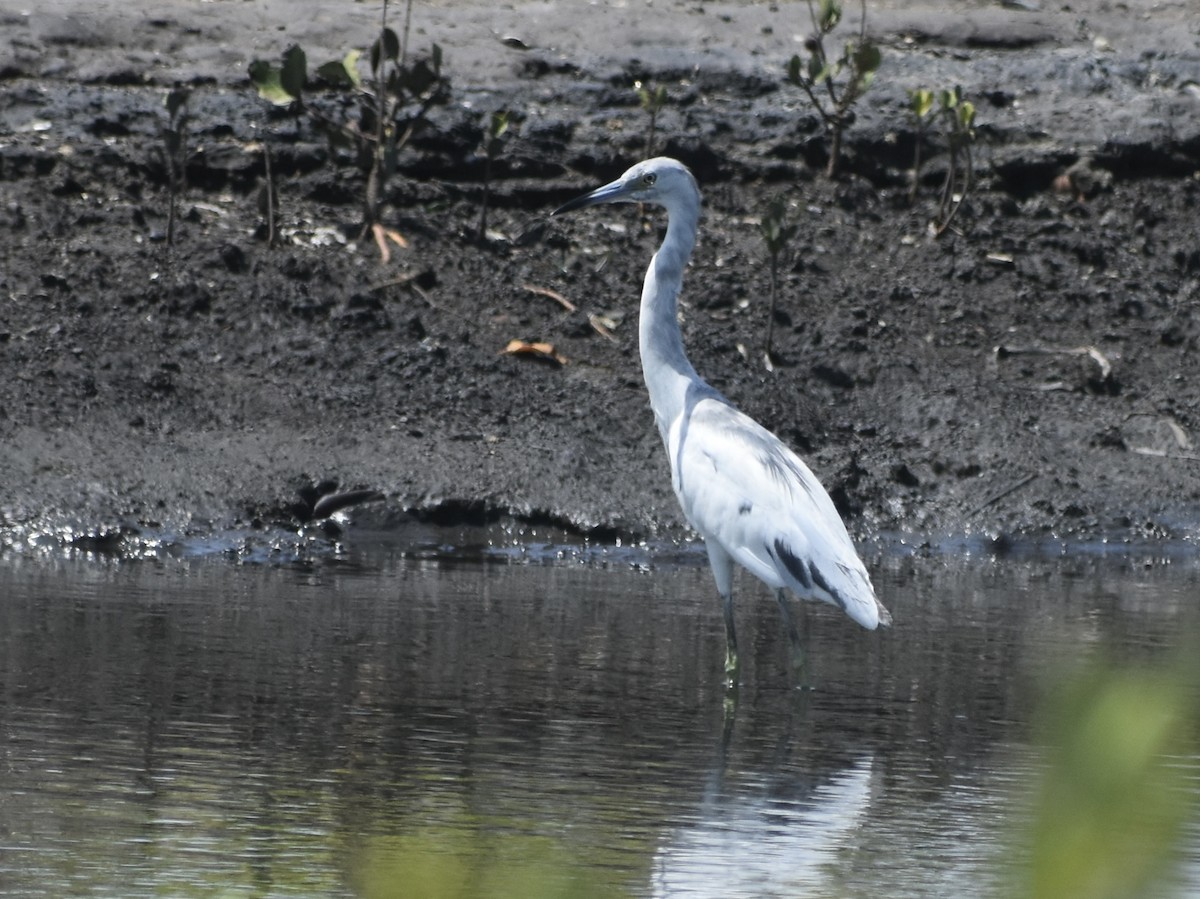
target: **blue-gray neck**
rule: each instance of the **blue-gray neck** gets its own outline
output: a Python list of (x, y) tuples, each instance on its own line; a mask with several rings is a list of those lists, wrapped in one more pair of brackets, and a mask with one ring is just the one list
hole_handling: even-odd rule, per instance
[(644, 376), (656, 420), (665, 442), (670, 424), (682, 413), (689, 388), (710, 391), (686, 356), (677, 317), (677, 302), (684, 270), (694, 249), (700, 210), (700, 195), (693, 185), (693, 194), (674, 199), (666, 208), (669, 214), (667, 233), (662, 245), (651, 261), (645, 278), (641, 300), (639, 330), (640, 350)]

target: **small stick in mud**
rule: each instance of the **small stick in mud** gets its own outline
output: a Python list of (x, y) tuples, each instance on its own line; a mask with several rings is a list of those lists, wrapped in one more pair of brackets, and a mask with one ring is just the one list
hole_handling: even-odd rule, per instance
[(168, 191), (168, 219), (166, 237), (168, 245), (174, 245), (179, 201), (186, 187), (186, 168), (189, 155), (187, 140), (187, 130), (190, 120), (186, 107), (191, 91), (181, 88), (170, 90), (163, 102), (168, 114), (168, 125), (162, 129), (163, 146), (162, 153), (166, 170)]

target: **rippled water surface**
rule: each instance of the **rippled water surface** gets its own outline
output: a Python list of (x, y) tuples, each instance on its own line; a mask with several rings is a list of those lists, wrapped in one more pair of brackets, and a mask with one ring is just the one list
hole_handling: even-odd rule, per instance
[[(701, 552), (651, 570), (622, 558), (547, 564), (413, 559), (382, 549), (304, 566), (241, 565), (228, 561), (0, 558), (0, 894), (16, 896), (523, 896), (1000, 896), (1023, 862), (1022, 836), (1042, 756), (1035, 747), (1035, 705), (1075, 659), (1102, 651), (1120, 664), (1150, 664), (1195, 642), (1200, 614), (1200, 564), (1184, 555), (1168, 561), (1083, 555), (1057, 560), (886, 556), (872, 564), (876, 584), (898, 622), (892, 631), (869, 635), (823, 606), (804, 613), (812, 690), (791, 689), (774, 601), (747, 576), (739, 582), (744, 684), (735, 695), (722, 687), (722, 621)], [(1193, 804), (1163, 895), (1200, 895), (1200, 825)], [(1192, 793), (1200, 792), (1200, 762), (1193, 750), (1175, 761)]]

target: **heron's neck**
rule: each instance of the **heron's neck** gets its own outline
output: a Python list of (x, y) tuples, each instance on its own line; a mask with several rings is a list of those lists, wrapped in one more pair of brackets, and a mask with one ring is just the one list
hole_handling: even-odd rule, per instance
[(644, 283), (641, 301), (639, 329), (640, 349), (643, 371), (655, 417), (665, 439), (668, 426), (682, 411), (688, 388), (702, 382), (685, 353), (677, 317), (677, 301), (682, 282), (682, 275), (693, 251), (699, 215), (699, 196), (694, 201), (670, 208), (667, 233), (662, 245), (651, 261)]

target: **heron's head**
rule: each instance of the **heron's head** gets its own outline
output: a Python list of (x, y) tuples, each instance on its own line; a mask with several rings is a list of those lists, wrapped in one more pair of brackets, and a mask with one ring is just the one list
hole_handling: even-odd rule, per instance
[(699, 195), (694, 178), (686, 166), (676, 160), (666, 157), (658, 157), (635, 164), (616, 180), (593, 191), (568, 202), (555, 210), (554, 215), (603, 203), (653, 203), (670, 208), (677, 203), (692, 201), (699, 203)]

